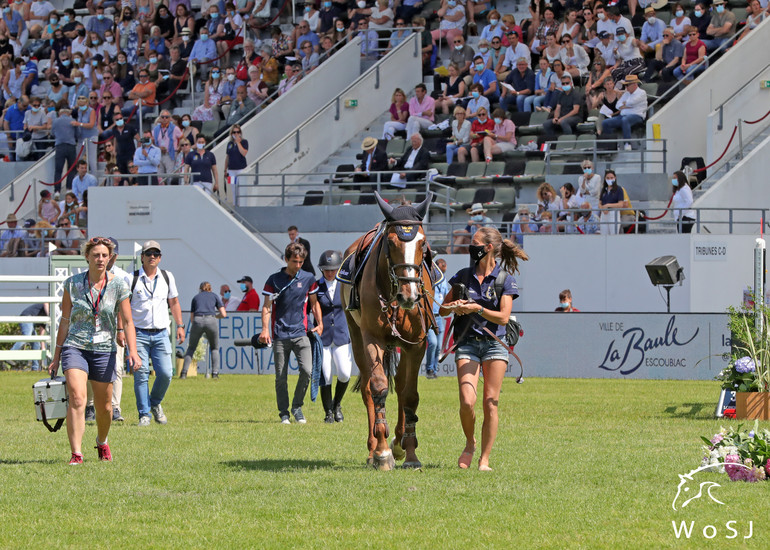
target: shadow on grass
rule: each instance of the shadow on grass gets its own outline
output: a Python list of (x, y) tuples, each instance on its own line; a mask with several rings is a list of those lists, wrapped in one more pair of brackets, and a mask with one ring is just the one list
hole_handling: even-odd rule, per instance
[(257, 460), (236, 460), (226, 461), (221, 463), (228, 467), (239, 470), (243, 469), (247, 470), (268, 471), (290, 471), (303, 470), (326, 469), (336, 469), (340, 467), (339, 465), (327, 460), (282, 459), (259, 459)]
[(663, 412), (667, 416), (671, 418), (700, 419), (714, 419), (715, 403), (682, 403), (682, 404), (666, 407)]
[(10, 465), (33, 464), (53, 464), (61, 461), (56, 460), (52, 459), (44, 460), (24, 460), (4, 459), (0, 459), (0, 465)]

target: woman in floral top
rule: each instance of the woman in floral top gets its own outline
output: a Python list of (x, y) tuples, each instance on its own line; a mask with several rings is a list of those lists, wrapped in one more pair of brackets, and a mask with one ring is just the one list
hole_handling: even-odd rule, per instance
[[(65, 376), (69, 399), (67, 415), (67, 431), (72, 453), (70, 465), (83, 464), (81, 445), (85, 427), (85, 408), (87, 393), (87, 382), (91, 382), (95, 400), (97, 428), (96, 448), (100, 460), (112, 461), (111, 454), (107, 439), (112, 417), (112, 384), (114, 380), (117, 348), (116, 339), (117, 332), (125, 332), (125, 344), (129, 352), (127, 365), (135, 371), (142, 365), (136, 350), (136, 336), (131, 314), (130, 293), (127, 282), (107, 271), (115, 246), (108, 238), (96, 237), (86, 242), (82, 251), (89, 265), (88, 271), (71, 276), (65, 281), (61, 307), (61, 321), (58, 329), (56, 349), (49, 370), (52, 377), (56, 375), (60, 362)], [(118, 328), (118, 313), (122, 318), (122, 328)]]

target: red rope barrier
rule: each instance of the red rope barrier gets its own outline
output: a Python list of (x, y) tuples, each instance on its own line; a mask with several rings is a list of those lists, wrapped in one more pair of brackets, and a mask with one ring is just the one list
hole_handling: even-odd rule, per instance
[(716, 160), (707, 166), (697, 169), (693, 170), (693, 173), (698, 173), (706, 170), (712, 167), (720, 161), (724, 157), (728, 150), (734, 138), (738, 128), (737, 125), (734, 128), (728, 143), (723, 152)]
[(181, 86), (185, 81), (189, 73), (189, 67), (187, 67), (182, 77), (179, 81), (175, 89), (163, 100), (159, 102), (145, 102), (144, 105), (151, 106), (159, 106), (168, 101), (175, 95)]
[[(257, 29), (261, 29), (269, 27), (272, 23), (276, 21), (281, 14), (288, 3), (288, 0), (284, 0), (283, 4), (280, 7), (276, 15), (267, 22), (265, 24), (255, 27)], [(244, 25), (246, 24), (245, 22)]]
[(63, 180), (67, 178), (67, 177), (77, 164), (82, 154), (85, 149), (85, 145), (82, 145), (80, 151), (75, 160), (64, 175), (60, 179), (53, 183), (46, 183), (41, 181), (40, 184), (48, 186), (52, 186), (59, 185)]
[[(31, 189), (32, 185), (28, 185), (28, 187), (21, 201), (13, 213), (15, 215), (18, 213), (21, 207), (24, 203)], [(0, 225), (4, 224), (7, 222), (4, 220), (0, 222)]]
[(762, 121), (763, 120), (769, 115), (770, 115), (770, 111), (768, 111), (765, 115), (758, 119), (753, 121), (742, 121), (746, 124), (755, 124)]
[(649, 217), (641, 213), (641, 217), (645, 220), (652, 220), (650, 221), (658, 220), (664, 217), (668, 211), (669, 208), (673, 200), (673, 195), (672, 195), (665, 209), (661, 215), (659, 216), (653, 217)]

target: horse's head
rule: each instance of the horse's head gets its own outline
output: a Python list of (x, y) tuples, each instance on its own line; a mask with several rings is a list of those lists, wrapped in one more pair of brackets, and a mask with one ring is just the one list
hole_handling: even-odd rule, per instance
[(395, 299), (400, 307), (410, 311), (423, 294), (422, 266), (427, 242), (422, 226), (422, 221), (427, 211), (431, 197), (430, 193), (424, 201), (415, 206), (409, 205), (391, 206), (375, 192), (377, 201), (386, 220), (385, 246), (391, 290), (390, 300)]

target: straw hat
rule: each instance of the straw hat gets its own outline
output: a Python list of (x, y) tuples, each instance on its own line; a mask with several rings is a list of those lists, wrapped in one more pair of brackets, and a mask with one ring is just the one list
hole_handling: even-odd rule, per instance
[(371, 137), (367, 137), (363, 140), (362, 144), (362, 148), (363, 150), (367, 150), (372, 149), (377, 146), (378, 142), (377, 138)]
[(639, 84), (640, 82), (639, 76), (632, 74), (625, 76), (624, 84), (630, 84), (632, 83)]
[(482, 214), (487, 212), (487, 209), (483, 208), (482, 204), (480, 203), (474, 203), (470, 208), (466, 209), (466, 212), (470, 214)]
[(17, 222), (18, 220), (15, 214), (11, 213), (9, 213), (5, 221), (6, 223), (13, 222)]

